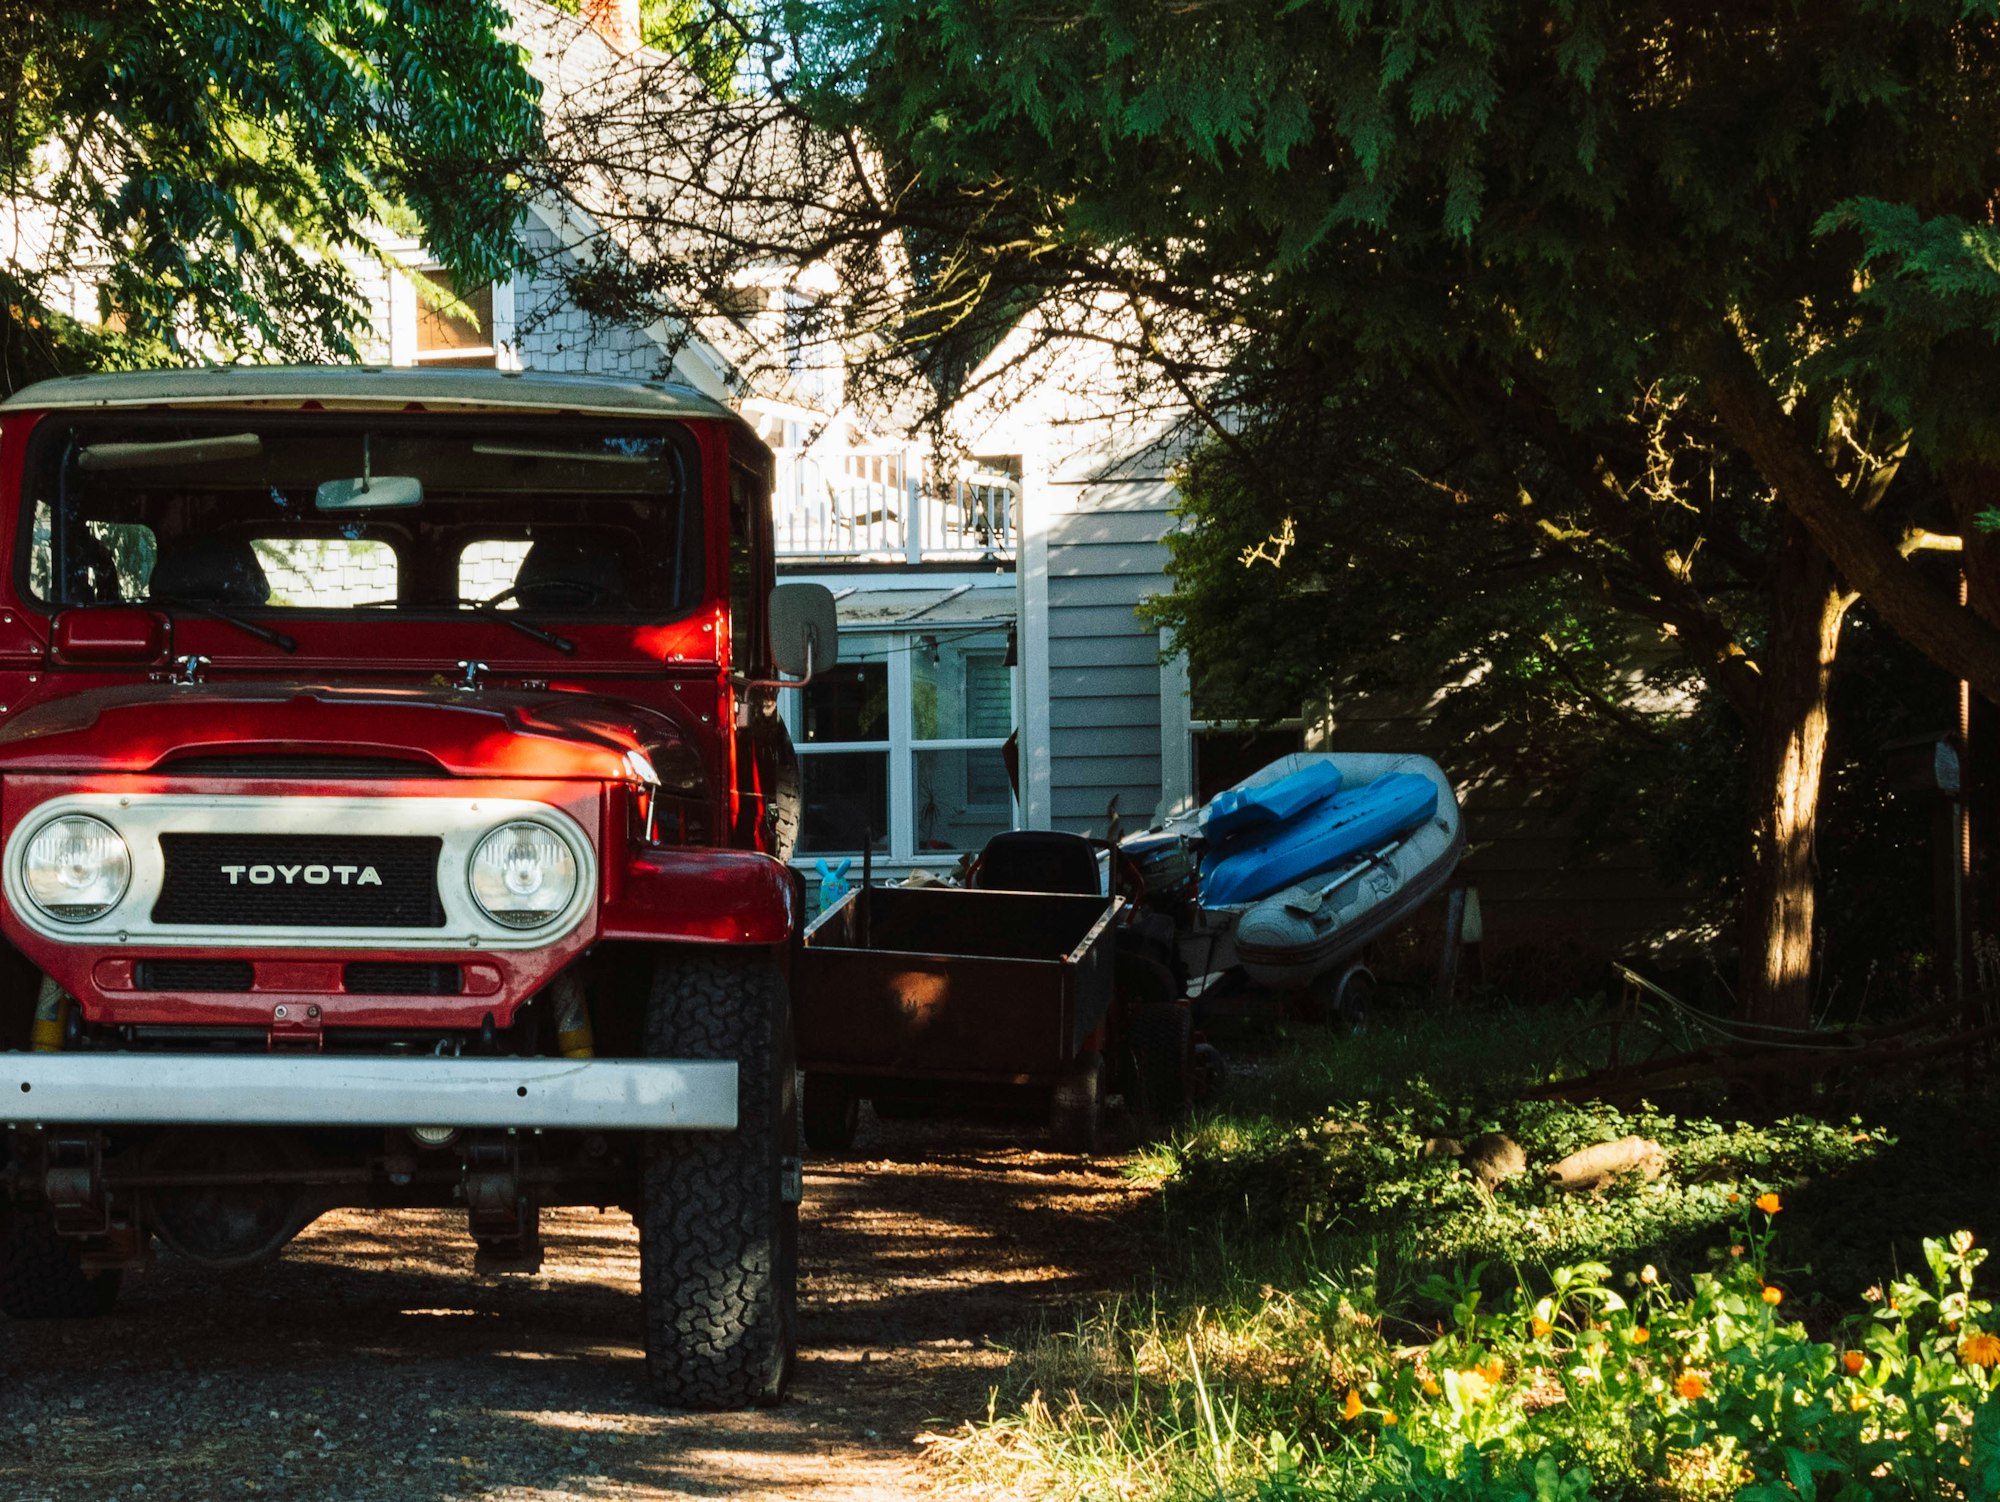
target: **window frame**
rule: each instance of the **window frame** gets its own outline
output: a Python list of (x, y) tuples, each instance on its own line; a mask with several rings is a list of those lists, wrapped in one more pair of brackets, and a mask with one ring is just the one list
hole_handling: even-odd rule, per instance
[[(875, 861), (897, 866), (953, 869), (967, 851), (926, 851), (919, 849), (917, 757), (922, 752), (966, 750), (1003, 750), (1007, 736), (918, 739), (914, 733), (912, 656), (921, 637), (938, 637), (950, 642), (988, 634), (1003, 638), (1008, 628), (1004, 623), (958, 626), (919, 622), (844, 625), (841, 632), (843, 660), (847, 660), (849, 639), (887, 637), (888, 734), (885, 740), (825, 742), (804, 739), (802, 690), (788, 689), (780, 693), (780, 712), (791, 734), (804, 779), (810, 778), (810, 759), (816, 755), (887, 752), (889, 828), (885, 847), (874, 851)], [(861, 850), (802, 850), (793, 864), (809, 871), (818, 860), (859, 859)], [(1020, 727), (1022, 685), (1019, 667), (1008, 668), (1010, 719), (1013, 729)], [(1021, 828), (1021, 799), (1010, 788), (1005, 807), (1008, 828)]]
[[(487, 345), (421, 351), (417, 344), (423, 309), (415, 284), (408, 275), (394, 277), (390, 305), (391, 364), (406, 367), (447, 367), (470, 360), (491, 358), (493, 369), (518, 370), (523, 368), (517, 345), (515, 281), (511, 275), (501, 275), (490, 284), (491, 305)], [(409, 270), (432, 281), (451, 281), (449, 269), (427, 260), (405, 260)]]
[[(15, 530), (12, 581), (18, 598), (35, 612), (50, 618), (64, 610), (91, 607), (44, 598), (33, 582), (36, 510), (45, 501), (53, 517), (60, 486), (45, 488), (50, 449), (88, 424), (117, 423), (126, 434), (152, 429), (171, 431), (202, 423), (224, 432), (237, 414), (261, 433), (319, 428), (331, 421), (366, 422), (373, 427), (421, 430), (441, 423), (468, 434), (480, 430), (518, 438), (524, 430), (520, 414), (450, 411), (425, 413), (363, 411), (320, 413), (273, 410), (239, 414), (228, 406), (208, 409), (83, 409), (53, 412), (30, 433), (23, 465)], [(560, 617), (576, 624), (658, 623), (689, 619), (704, 607), (718, 586), (713, 578), (705, 532), (707, 503), (701, 447), (686, 423), (675, 419), (630, 419), (630, 430), (663, 436), (674, 457), (680, 511), (674, 522), (688, 550), (682, 562), (685, 599), (675, 611), (576, 612), (536, 610), (528, 618)], [(601, 432), (602, 422), (582, 413), (535, 421), (533, 432), (555, 440)], [(242, 608), (297, 619), (356, 619), (354, 607), (293, 607), (267, 605)], [(381, 614), (380, 619), (453, 621), (468, 619), (460, 610), (414, 605)], [(339, 533), (341, 524), (330, 515), (301, 527), (301, 535)], [(399, 576), (411, 560), (397, 547)], [(483, 535), (502, 538), (509, 530), (501, 528)], [(395, 548), (392, 537), (377, 538)]]

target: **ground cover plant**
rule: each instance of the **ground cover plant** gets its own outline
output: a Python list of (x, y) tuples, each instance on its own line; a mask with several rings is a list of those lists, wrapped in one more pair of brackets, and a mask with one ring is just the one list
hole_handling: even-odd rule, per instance
[[(2000, 1497), (2000, 1406), (1987, 1403), (2000, 1369), (2000, 1337), (1983, 1268), (1992, 1212), (1964, 1168), (1983, 1157), (1988, 1103), (1953, 1078), (1881, 1102), (1862, 1096), (1744, 1122), (1717, 1099), (1630, 1110), (1519, 1101), (1567, 1016), (1544, 1009), (1416, 1020), (1363, 1040), (1318, 1039), (1255, 1070), (1213, 1114), (1141, 1155), (1133, 1171), (1160, 1182), (1156, 1272), (1130, 1296), (1024, 1342), (988, 1418), (932, 1445), (933, 1460), (949, 1481), (1041, 1497), (1739, 1500)], [(1661, 1144), (1666, 1171), (1575, 1194), (1548, 1182), (1543, 1167), (1580, 1147), (1633, 1134)], [(1525, 1169), (1495, 1181), (1480, 1157), (1503, 1132)]]

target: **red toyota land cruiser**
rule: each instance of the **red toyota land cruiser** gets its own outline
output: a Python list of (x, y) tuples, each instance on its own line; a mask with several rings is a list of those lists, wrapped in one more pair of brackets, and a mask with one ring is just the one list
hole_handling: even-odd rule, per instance
[(798, 1165), (787, 982), (801, 894), (785, 862), (798, 813), (796, 767), (775, 690), (834, 661), (832, 596), (812, 585), (773, 586), (769, 452), (731, 411), (686, 389), (654, 383), (486, 371), (239, 368), (74, 378), (31, 386), (0, 405), (0, 575), (0, 1093), (7, 1098), (0, 1309), (21, 1318), (99, 1313), (157, 1239), (216, 1268), (259, 1262), (330, 1207), (462, 1207), (481, 1269), (534, 1271), (542, 1206), (623, 1205), (638, 1221), (649, 1378), (662, 1401), (713, 1408), (777, 1400), (792, 1360)]

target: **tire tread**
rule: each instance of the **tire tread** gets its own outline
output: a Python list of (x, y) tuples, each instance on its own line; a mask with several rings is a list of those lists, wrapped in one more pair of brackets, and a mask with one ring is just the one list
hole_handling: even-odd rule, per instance
[(642, 1287), (649, 1375), (655, 1396), (670, 1406), (713, 1411), (779, 1402), (790, 1377), (794, 1344), (797, 1206), (786, 1202), (781, 1182), (796, 1128), (783, 974), (769, 954), (695, 953), (665, 956), (656, 969), (646, 1017), (645, 1050), (650, 1057), (733, 1060), (739, 1068), (739, 1125), (732, 1133), (653, 1133), (646, 1145), (640, 1222)]

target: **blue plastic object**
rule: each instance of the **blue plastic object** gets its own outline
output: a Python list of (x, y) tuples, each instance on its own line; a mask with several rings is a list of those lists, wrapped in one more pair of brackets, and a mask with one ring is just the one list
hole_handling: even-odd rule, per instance
[(1258, 900), (1376, 847), (1436, 814), (1438, 786), (1424, 775), (1395, 773), (1338, 795), (1264, 837), (1225, 856), (1205, 873), (1201, 900), (1205, 906), (1224, 906)]
[(1225, 790), (1210, 801), (1202, 820), (1202, 830), (1213, 846), (1232, 843), (1246, 835), (1269, 833), (1314, 805), (1339, 792), (1343, 775), (1333, 761), (1320, 761), (1263, 785)]
[(846, 879), (852, 864), (852, 857), (840, 858), (836, 867), (830, 868), (824, 859), (816, 860), (815, 865), (819, 879), (818, 892), (818, 911), (823, 913), (837, 905), (851, 889), (851, 883)]

